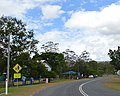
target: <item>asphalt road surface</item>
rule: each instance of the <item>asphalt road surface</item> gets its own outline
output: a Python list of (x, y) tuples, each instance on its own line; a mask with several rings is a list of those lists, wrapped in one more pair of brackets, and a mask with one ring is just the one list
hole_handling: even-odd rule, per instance
[(97, 79), (88, 80), (84, 80), (76, 82), (69, 83), (63, 84), (57, 86), (46, 88), (48, 89), (43, 90), (33, 96), (120, 96), (120, 91), (118, 91), (110, 89), (104, 88), (104, 85), (103, 87), (102, 83), (104, 80), (104, 78), (95, 78)]

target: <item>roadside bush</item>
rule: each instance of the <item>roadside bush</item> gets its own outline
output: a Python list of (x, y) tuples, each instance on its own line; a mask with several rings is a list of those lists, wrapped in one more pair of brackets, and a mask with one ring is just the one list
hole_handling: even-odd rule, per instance
[(45, 73), (44, 76), (46, 78), (56, 78), (56, 73), (53, 71), (49, 71)]

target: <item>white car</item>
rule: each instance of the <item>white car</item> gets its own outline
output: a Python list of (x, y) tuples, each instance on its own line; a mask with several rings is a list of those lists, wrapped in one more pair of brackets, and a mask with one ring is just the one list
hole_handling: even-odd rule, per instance
[(94, 76), (93, 75), (89, 75), (89, 78), (94, 78)]

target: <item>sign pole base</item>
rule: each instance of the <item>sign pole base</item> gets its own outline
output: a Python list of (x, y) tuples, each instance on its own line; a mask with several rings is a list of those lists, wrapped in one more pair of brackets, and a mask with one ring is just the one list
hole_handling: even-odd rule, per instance
[(5, 93), (7, 96), (8, 94), (8, 79), (6, 79), (5, 86), (6, 86)]

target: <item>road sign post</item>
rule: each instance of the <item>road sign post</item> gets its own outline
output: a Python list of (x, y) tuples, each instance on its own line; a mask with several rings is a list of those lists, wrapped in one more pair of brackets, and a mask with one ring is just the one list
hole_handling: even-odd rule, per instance
[(8, 92), (8, 79), (6, 77), (6, 83), (5, 81), (6, 85), (5, 83), (6, 87), (5, 93), (7, 96)]

